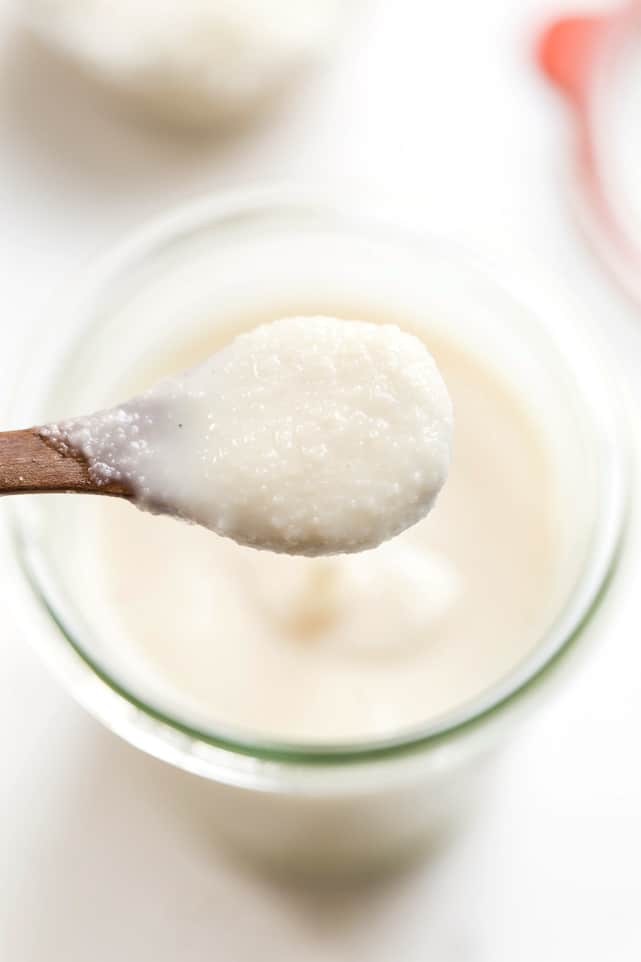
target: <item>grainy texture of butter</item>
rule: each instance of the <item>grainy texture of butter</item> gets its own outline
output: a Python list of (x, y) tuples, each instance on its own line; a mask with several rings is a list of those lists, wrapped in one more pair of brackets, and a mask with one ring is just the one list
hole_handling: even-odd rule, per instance
[(447, 388), (428, 350), (420, 340), (397, 327), (326, 317), (280, 319), (241, 335), (201, 365), (177, 377), (163, 380), (145, 393), (114, 409), (46, 428), (45, 434), (58, 445), (83, 453), (95, 481), (123, 480), (130, 486), (139, 507), (195, 522), (245, 545), (284, 553), (314, 555), (353, 552), (374, 547), (414, 524), (428, 513), (448, 474), (452, 431), (452, 408)]

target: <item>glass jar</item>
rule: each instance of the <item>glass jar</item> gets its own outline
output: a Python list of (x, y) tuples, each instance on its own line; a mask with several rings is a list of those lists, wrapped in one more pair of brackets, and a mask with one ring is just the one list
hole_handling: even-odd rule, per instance
[(212, 823), (223, 838), (272, 861), (313, 870), (363, 869), (415, 851), (477, 802), (494, 750), (512, 729), (512, 721), (548, 683), (586, 634), (614, 571), (626, 519), (628, 463), (624, 418), (600, 348), (596, 348), (587, 324), (566, 297), (533, 276), (505, 280), (454, 245), (357, 209), (357, 205), (310, 198), (303, 191), (270, 190), (204, 199), (145, 228), (104, 261), (83, 283), (81, 293), (52, 326), (58, 337), (21, 378), (12, 421), (22, 426), (93, 410), (119, 398), (113, 375), (138, 361), (152, 343), (165, 354), (236, 317), (259, 319), (290, 314), (336, 313), (369, 318), (398, 316), (406, 324), (446, 331), (469, 350), (484, 352), (484, 359), (526, 402), (546, 442), (564, 512), (559, 518), (563, 563), (548, 628), (521, 663), (477, 697), (418, 728), (373, 741), (333, 745), (287, 744), (211, 728), (178, 711), (136, 682), (93, 637), (65, 570), (66, 535), (60, 497), (14, 498), (6, 506), (16, 579), (10, 590), (23, 628), (66, 687), (94, 716), (130, 743), (194, 777)]

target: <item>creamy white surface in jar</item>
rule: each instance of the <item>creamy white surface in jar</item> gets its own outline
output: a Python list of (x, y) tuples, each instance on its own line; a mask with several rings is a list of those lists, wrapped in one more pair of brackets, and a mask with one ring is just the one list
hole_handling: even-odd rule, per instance
[(393, 325), (317, 316), (277, 319), (244, 333), (196, 367), (164, 379), (145, 392), (113, 408), (41, 428), (41, 434), (62, 451), (80, 453), (88, 463), (90, 476), (98, 486), (116, 480), (123, 482), (140, 508), (197, 523), (243, 544), (288, 554), (318, 555), (359, 551), (376, 546), (419, 521), (431, 508), (446, 478), (450, 458), (452, 407), (447, 388), (423, 341)]
[[(96, 640), (133, 689), (167, 711), (215, 729), (298, 742), (336, 742), (389, 736), (419, 725), (466, 702), (500, 679), (532, 649), (549, 622), (560, 562), (556, 535), (557, 509), (552, 470), (538, 430), (517, 398), (479, 359), (448, 340), (429, 341), (452, 398), (457, 427), (449, 478), (431, 515), (393, 540), (365, 554), (313, 559), (287, 557), (241, 547), (208, 531), (145, 515), (111, 499), (74, 499), (76, 586)], [(186, 343), (185, 353), (132, 372), (131, 388), (141, 390), (161, 375), (193, 363), (193, 349)], [(214, 335), (203, 356), (220, 346)]]

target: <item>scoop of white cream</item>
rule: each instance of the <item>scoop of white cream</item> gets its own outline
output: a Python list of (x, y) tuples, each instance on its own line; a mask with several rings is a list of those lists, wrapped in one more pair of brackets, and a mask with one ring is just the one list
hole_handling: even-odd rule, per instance
[(45, 41), (112, 88), (129, 95), (156, 114), (184, 123), (200, 124), (234, 116), (252, 107), (283, 83), (298, 67), (320, 52), (332, 36), (345, 0), (23, 0), (21, 7), (30, 24)]
[(315, 555), (357, 551), (375, 546), (418, 521), (430, 510), (448, 472), (452, 427), (451, 399), (435, 363), (422, 342), (394, 326), (323, 317), (276, 320), (243, 334), (199, 366), (175, 378), (163, 380), (143, 394), (114, 409), (41, 429), (44, 436), (60, 447), (80, 452), (89, 463), (91, 476), (99, 483), (117, 479), (127, 482), (139, 507), (193, 521), (246, 545), (294, 554)]

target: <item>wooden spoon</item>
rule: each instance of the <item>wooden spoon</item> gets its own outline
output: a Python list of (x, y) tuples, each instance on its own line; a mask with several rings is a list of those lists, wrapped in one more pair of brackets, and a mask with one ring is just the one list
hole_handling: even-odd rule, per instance
[(115, 480), (98, 483), (90, 478), (88, 462), (77, 452), (62, 453), (40, 435), (38, 427), (0, 433), (0, 495), (28, 493), (45, 493), (68, 492), (105, 495), (131, 499), (132, 493), (122, 481)]

